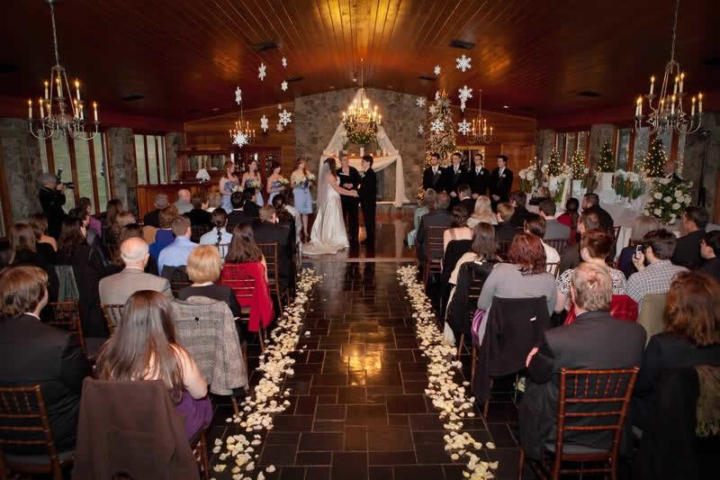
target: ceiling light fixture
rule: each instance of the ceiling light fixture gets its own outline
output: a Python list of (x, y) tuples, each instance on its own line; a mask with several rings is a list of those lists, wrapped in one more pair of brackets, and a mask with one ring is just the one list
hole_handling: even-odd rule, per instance
[(493, 138), (493, 126), (488, 127), (487, 122), (487, 118), (482, 116), (482, 90), (478, 89), (478, 109), (477, 116), (473, 119), (469, 126), (469, 130), (466, 130), (467, 141), (471, 144), (488, 144), (492, 142)]

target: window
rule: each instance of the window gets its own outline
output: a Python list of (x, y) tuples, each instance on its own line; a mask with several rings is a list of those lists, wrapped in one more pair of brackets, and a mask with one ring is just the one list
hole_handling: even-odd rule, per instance
[(165, 140), (163, 136), (157, 135), (148, 135), (136, 134), (134, 137), (136, 168), (138, 185), (150, 184), (167, 183), (167, 175), (165, 153)]
[[(52, 150), (54, 170), (61, 182), (68, 183), (72, 182), (72, 165), (69, 148), (69, 143), (66, 137), (61, 136), (55, 137), (52, 138)], [(66, 212), (75, 207), (75, 192), (68, 194), (69, 190), (66, 194), (66, 201), (64, 207)], [(77, 190), (78, 185), (74, 186)]]
[(573, 132), (558, 132), (556, 135), (556, 148), (560, 155), (561, 163), (566, 165), (570, 160), (575, 151), (580, 150), (584, 151), (587, 158), (590, 132), (588, 131), (575, 131)]
[(630, 155), (630, 142), (633, 137), (631, 128), (619, 129), (618, 133), (616, 149), (616, 169), (628, 170)]

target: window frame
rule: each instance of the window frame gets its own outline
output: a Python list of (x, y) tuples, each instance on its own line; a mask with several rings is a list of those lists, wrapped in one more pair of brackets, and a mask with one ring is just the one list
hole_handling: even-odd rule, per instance
[[(135, 141), (133, 141), (133, 152), (135, 164), (136, 185), (150, 185), (150, 167), (147, 136), (151, 136), (155, 137), (155, 161), (153, 166), (159, 184), (169, 184), (168, 179), (171, 178), (169, 167), (167, 160), (166, 132), (151, 130), (133, 130), (133, 137), (138, 136), (143, 136), (143, 149), (145, 164), (145, 183), (140, 183), (140, 179), (137, 170), (137, 146)], [(161, 175), (161, 162), (164, 163), (164, 175)], [(161, 139), (162, 147), (158, 145), (158, 139)], [(162, 148), (162, 162), (160, 158), (160, 148)], [(164, 177), (165, 182), (161, 181)]]

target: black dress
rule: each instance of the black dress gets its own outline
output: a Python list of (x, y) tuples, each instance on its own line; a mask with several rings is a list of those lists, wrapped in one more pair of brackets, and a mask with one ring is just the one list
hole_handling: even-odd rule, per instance
[(441, 279), (442, 288), (441, 309), (441, 318), (444, 318), (444, 314), (452, 287), (454, 286), (449, 283), (450, 277), (458, 262), (463, 255), (469, 251), (472, 244), (472, 240), (453, 240), (448, 243), (445, 253), (443, 257)]
[[(20, 249), (16, 254), (14, 259), (11, 264), (12, 266), (23, 265), (27, 265), (39, 267), (47, 273), (48, 277), (48, 291), (49, 301), (52, 302), (57, 301), (59, 286), (59, 280), (53, 264), (47, 260), (45, 253), (37, 252), (25, 249)], [(53, 248), (48, 245), (48, 247)]]

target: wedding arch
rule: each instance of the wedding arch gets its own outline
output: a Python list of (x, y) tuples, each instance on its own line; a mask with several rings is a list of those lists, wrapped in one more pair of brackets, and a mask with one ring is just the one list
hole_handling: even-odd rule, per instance
[[(396, 207), (400, 207), (405, 203), (409, 203), (405, 193), (404, 173), (401, 155), (387, 136), (384, 127), (380, 124), (377, 135), (378, 148), (384, 152), (382, 156), (377, 156), (373, 155), (373, 171), (379, 172), (396, 163), (395, 196), (393, 203)], [(324, 150), (318, 166), (318, 179), (322, 173), (323, 163), (326, 158), (331, 157), (338, 159), (347, 135), (341, 119), (332, 138), (327, 146)], [(361, 158), (350, 158), (350, 165), (360, 170), (361, 164)], [(361, 90), (358, 90), (354, 99), (360, 100)]]

